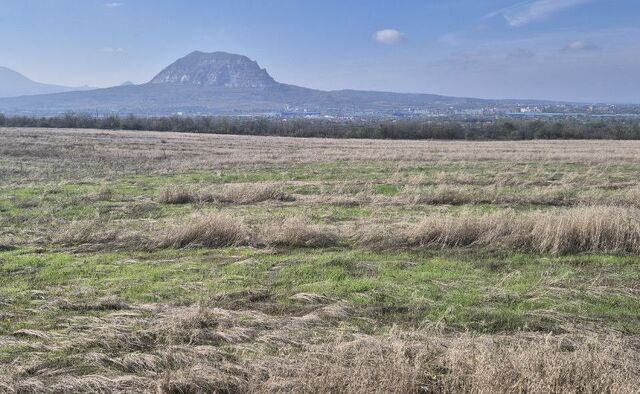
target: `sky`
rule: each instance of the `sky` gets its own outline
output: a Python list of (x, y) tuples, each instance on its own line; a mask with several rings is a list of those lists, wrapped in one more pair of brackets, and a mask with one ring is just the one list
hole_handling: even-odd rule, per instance
[(640, 0), (632, 0), (300, 0), (0, 0), (0, 66), (9, 67), (37, 81), (73, 86), (107, 87), (130, 81), (143, 84), (170, 63), (194, 50), (238, 52), (255, 60), (280, 82), (327, 90), (354, 89), (425, 93), (484, 98), (522, 98), (593, 102), (640, 103)]

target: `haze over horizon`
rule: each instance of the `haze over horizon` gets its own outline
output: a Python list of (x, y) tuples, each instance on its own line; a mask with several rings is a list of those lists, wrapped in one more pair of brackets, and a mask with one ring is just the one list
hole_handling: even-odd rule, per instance
[(79, 1), (9, 0), (4, 2), (0, 22), (0, 35), (9, 39), (0, 40), (0, 65), (13, 69), (39, 82), (71, 86), (114, 86), (130, 80), (136, 83), (147, 82), (168, 64), (194, 50), (221, 51), (246, 55), (260, 64), (278, 81), (323, 90), (352, 89), (441, 94), (460, 97), (545, 99), (571, 101), (640, 102), (640, 30), (637, 26), (640, 4), (631, 0), (541, 0), (523, 1), (491, 0), (479, 2), (470, 0), (432, 1), (407, 0), (399, 4), (380, 1), (341, 1), (306, 2), (289, 0), (213, 1), (195, 0), (188, 3), (167, 0), (148, 2), (137, 0), (107, 1)]

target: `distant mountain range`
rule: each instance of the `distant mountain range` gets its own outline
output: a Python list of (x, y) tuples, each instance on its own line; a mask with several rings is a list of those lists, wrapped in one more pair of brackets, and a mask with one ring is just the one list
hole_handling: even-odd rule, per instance
[[(323, 91), (285, 84), (276, 81), (254, 61), (245, 56), (221, 52), (206, 53), (195, 51), (169, 65), (147, 83), (138, 85), (128, 83), (109, 88), (5, 98), (0, 98), (0, 112), (7, 114), (53, 115), (69, 111), (148, 115), (165, 115), (179, 113), (189, 114), (234, 115), (279, 112), (366, 113), (385, 113), (410, 108), (486, 107), (495, 104), (504, 104), (509, 101), (488, 100), (451, 97), (427, 94), (408, 94), (351, 90)], [(56, 89), (52, 87), (50, 91), (35, 91), (25, 94), (52, 93)], [(532, 100), (525, 100), (518, 103), (540, 103)], [(60, 91), (73, 89), (58, 87)]]
[(30, 95), (37, 95), (72, 91), (95, 89), (88, 87), (73, 87), (61, 86), (36, 82), (17, 72), (8, 68), (0, 66), (0, 98)]

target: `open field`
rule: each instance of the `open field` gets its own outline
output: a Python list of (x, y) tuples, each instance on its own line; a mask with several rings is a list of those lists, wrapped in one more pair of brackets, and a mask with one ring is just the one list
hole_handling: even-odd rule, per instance
[(178, 393), (239, 392), (347, 392), (354, 393), (423, 392), (632, 393), (640, 389), (640, 141), (570, 141), (470, 142), (301, 139), (142, 132), (0, 128), (0, 392), (157, 392)]

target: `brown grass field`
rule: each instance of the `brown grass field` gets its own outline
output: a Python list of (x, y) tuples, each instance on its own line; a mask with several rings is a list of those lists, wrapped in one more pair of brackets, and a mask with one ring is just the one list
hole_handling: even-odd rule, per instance
[(561, 141), (481, 142), (344, 140), (85, 130), (0, 128), (0, 393), (588, 393), (640, 393), (640, 141)]

